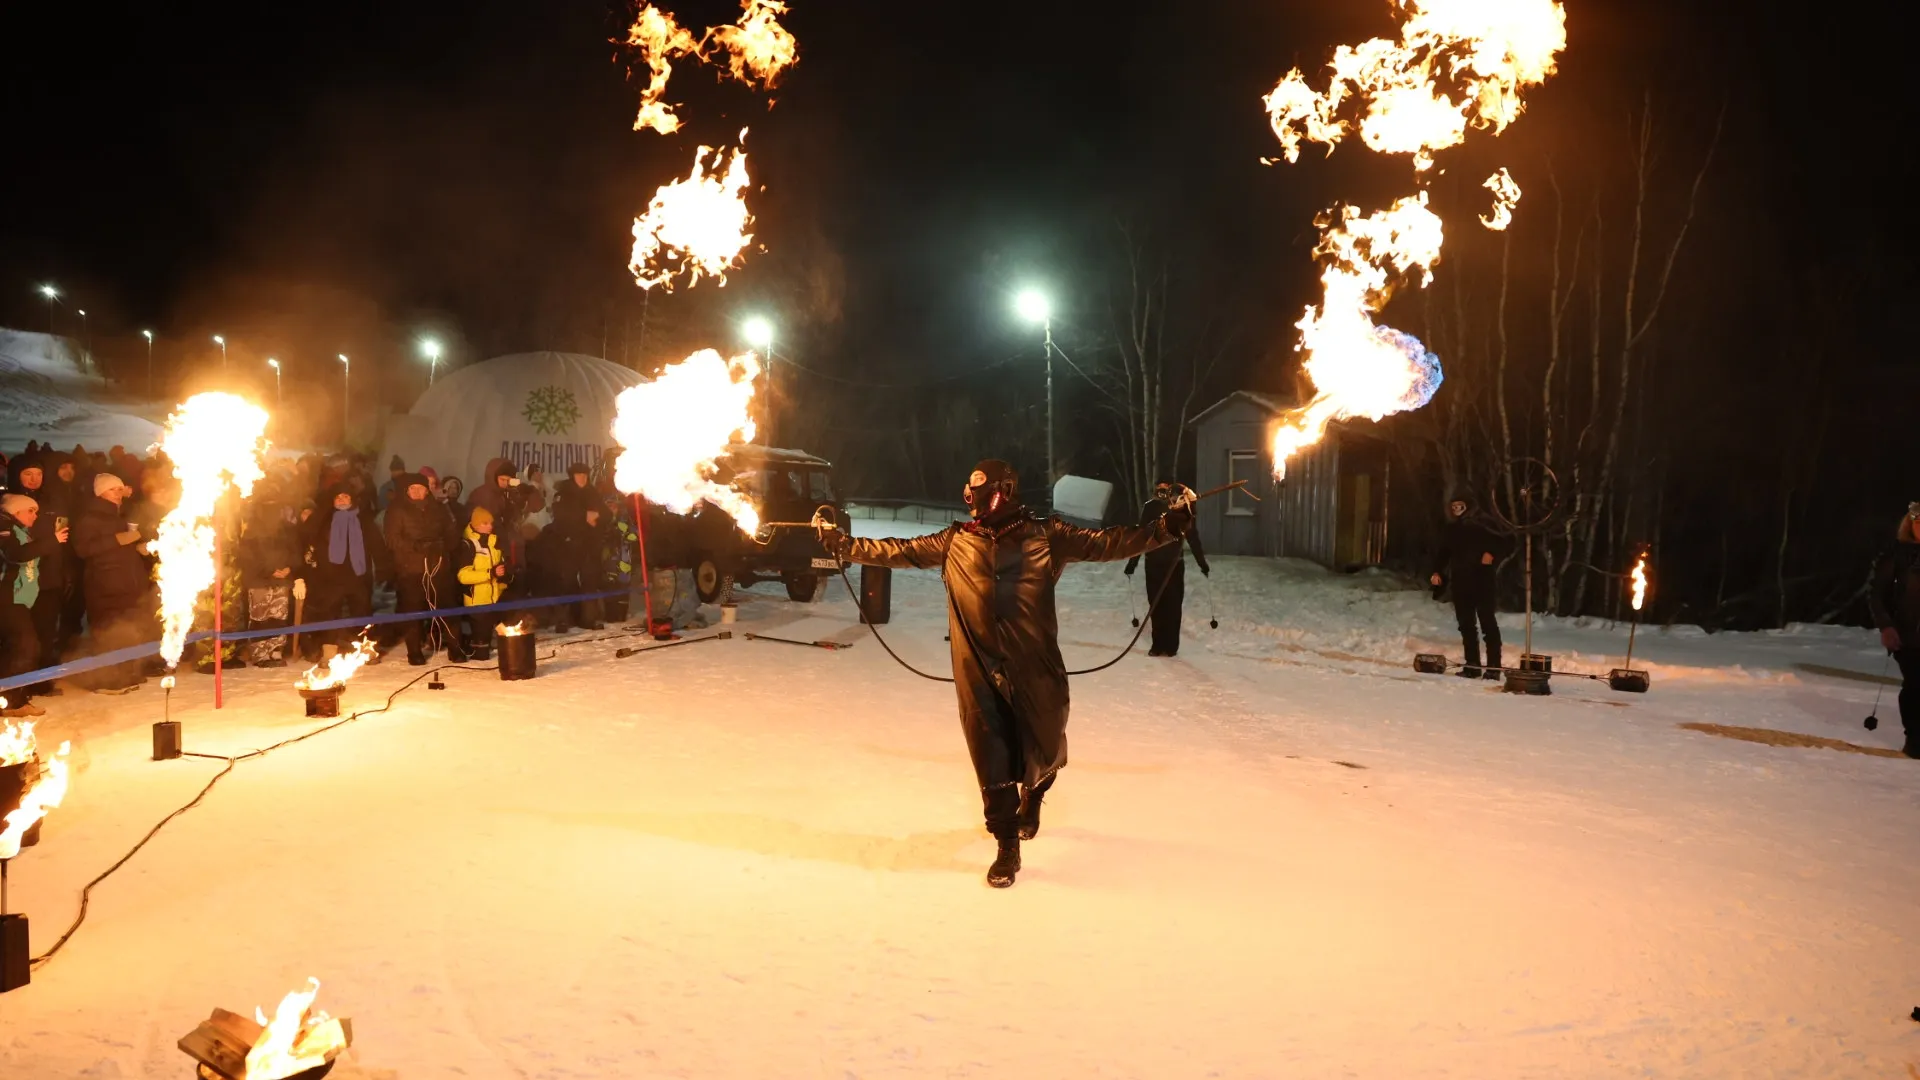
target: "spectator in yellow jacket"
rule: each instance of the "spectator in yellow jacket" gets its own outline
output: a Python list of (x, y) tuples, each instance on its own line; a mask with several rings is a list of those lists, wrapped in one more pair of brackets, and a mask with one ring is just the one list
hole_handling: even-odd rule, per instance
[[(504, 599), (510, 582), (510, 573), (506, 556), (493, 533), (495, 515), (483, 505), (471, 508), (469, 524), (463, 531), (464, 546), (464, 562), (457, 575), (463, 591), (463, 605), (469, 607), (488, 605)], [(463, 658), (489, 659), (490, 651), (492, 617), (469, 617), (464, 620), (459, 650)]]

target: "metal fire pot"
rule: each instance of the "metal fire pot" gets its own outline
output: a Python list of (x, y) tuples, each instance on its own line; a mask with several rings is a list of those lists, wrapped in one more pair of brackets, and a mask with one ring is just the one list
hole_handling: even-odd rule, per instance
[(177, 721), (160, 721), (153, 724), (152, 732), (153, 746), (153, 760), (157, 761), (177, 759), (182, 755), (182, 734), (181, 723)]
[(1616, 668), (1610, 671), (1607, 680), (1609, 688), (1619, 692), (1640, 693), (1647, 693), (1650, 687), (1650, 674), (1645, 670)]
[(301, 696), (306, 700), (306, 716), (313, 718), (333, 718), (339, 716), (340, 706), (340, 698), (344, 691), (345, 686), (332, 686), (321, 688), (296, 688)]
[[(39, 779), (39, 762), (27, 761), (11, 765), (0, 766), (0, 821), (4, 821), (6, 816), (20, 807), (26, 792)], [(22, 835), (21, 848), (36, 846), (40, 839), (44, 818), (32, 825)]]
[(495, 642), (500, 677), (504, 682), (536, 678), (536, 634), (529, 632), (516, 635), (505, 635), (496, 633)]
[(0, 994), (26, 986), (30, 983), (31, 965), (29, 938), (29, 919), (23, 914), (5, 914), (0, 916)]
[(1414, 662), (1414, 669), (1418, 672), (1424, 674), (1445, 674), (1449, 661), (1444, 655), (1423, 653), (1415, 655)]

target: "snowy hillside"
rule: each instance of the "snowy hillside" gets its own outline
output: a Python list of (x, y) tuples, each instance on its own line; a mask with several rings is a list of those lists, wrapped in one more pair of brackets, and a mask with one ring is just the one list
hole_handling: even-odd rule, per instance
[[(1865, 631), (1641, 636), (1654, 692), (1632, 697), (1577, 680), (1538, 700), (1409, 670), (1411, 651), (1453, 644), (1450, 611), (1382, 576), (1336, 577), (1298, 563), (1216, 559), (1220, 630), (1208, 630), (1208, 583), (1192, 574), (1181, 657), (1135, 657), (1075, 683), (1071, 759), (1015, 887), (991, 891), (980, 878), (991, 854), (948, 689), (901, 671), (871, 638), (838, 585), (819, 607), (750, 591), (734, 630), (854, 643), (839, 653), (736, 638), (615, 659), (630, 637), (561, 647), (533, 682), (501, 683), (492, 672), (448, 672), (446, 691), (408, 690), (391, 710), (242, 764), (95, 893), (88, 923), (28, 988), (0, 997), (0, 1077), (173, 1077), (192, 1072), (172, 1043), (218, 1006), (245, 1011), (319, 976), (322, 1007), (353, 1019), (357, 1044), (334, 1078), (959, 1077), (1896, 1077), (1920, 1068), (1920, 933), (1920, 762), (1868, 753), (1758, 744), (1680, 727), (1690, 722), (1816, 735), (1883, 752), (1899, 740), (1890, 700), (1879, 733), (1860, 730), (1874, 687), (1798, 665), (1879, 670)], [(38, 952), (72, 920), (79, 888), (222, 768), (217, 760), (146, 761), (160, 694), (149, 685), (129, 697), (53, 699), (45, 734), (75, 740), (74, 792), (12, 869), (14, 908), (29, 911)], [(191, 751), (232, 754), (308, 730), (289, 672), (238, 671), (216, 715), (206, 678), (186, 675), (172, 705)], [(1127, 641), (1130, 580), (1106, 566), (1072, 568), (1063, 580), (1061, 622), (1070, 666), (1105, 661)], [(896, 573), (888, 640), (915, 664), (945, 670), (944, 605), (935, 574)], [(1625, 630), (1554, 624), (1536, 642), (1567, 664), (1613, 665)], [(365, 709), (419, 672), (390, 661), (355, 682), (346, 702)]]
[(10, 454), (29, 441), (51, 442), (58, 448), (69, 449), (77, 443), (102, 450), (116, 444), (141, 453), (158, 438), (160, 427), (147, 415), (153, 410), (108, 390), (102, 379), (86, 372), (72, 341), (67, 338), (0, 328), (0, 447)]

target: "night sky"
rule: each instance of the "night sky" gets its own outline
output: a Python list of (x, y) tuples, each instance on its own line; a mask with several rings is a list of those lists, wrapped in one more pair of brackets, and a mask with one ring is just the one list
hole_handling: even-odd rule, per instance
[[(731, 345), (747, 311), (771, 312), (793, 359), (822, 375), (792, 390), (791, 407), (819, 417), (822, 449), (859, 457), (858, 420), (834, 407), (861, 383), (963, 377), (1035, 345), (1007, 308), (1018, 283), (1045, 282), (1057, 295), (1061, 344), (1094, 353), (1111, 337), (1096, 255), (1116, 220), (1146, 221), (1179, 241), (1183, 277), (1239, 328), (1206, 392), (1291, 385), (1291, 325), (1313, 293), (1313, 214), (1339, 199), (1384, 199), (1406, 188), (1406, 170), (1353, 148), (1291, 167), (1259, 164), (1277, 151), (1258, 98), (1293, 64), (1317, 65), (1335, 44), (1391, 31), (1387, 4), (1297, 0), (911, 5), (796, 0), (788, 19), (802, 56), (772, 100), (683, 65), (670, 88), (688, 127), (670, 138), (629, 130), (637, 98), (618, 45), (631, 10), (584, 0), (349, 3), (244, 10), (212, 5), (6, 5), (8, 166), (0, 174), (0, 321), (37, 330), (48, 318), (32, 287), (55, 280), (89, 311), (102, 357), (132, 356), (141, 326), (160, 330), (164, 366), (183, 373), (213, 356), (207, 335), (222, 330), (249, 359), (282, 356), (292, 384), (332, 377), (335, 351), (387, 367), (382, 402), (401, 409), (418, 389), (411, 342), (427, 331), (452, 341), (455, 363), (541, 347), (595, 353), (645, 367), (690, 343)], [(1920, 497), (1897, 424), (1916, 415), (1907, 322), (1915, 283), (1913, 96), (1898, 79), (1910, 28), (1867, 19), (1865, 4), (1815, 4), (1781, 20), (1753, 6), (1571, 0), (1563, 69), (1506, 139), (1469, 148), (1461, 173), (1511, 157), (1597, 173), (1642, 93), (1661, 104), (1663, 184), (1680, 184), (1724, 106), (1723, 133), (1671, 300), (1693, 314), (1664, 347), (1665, 392), (1701, 403), (1704, 433), (1671, 453), (1713, 454), (1769, 430), (1782, 386), (1828, 385), (1877, 486)], [(702, 286), (646, 302), (625, 271), (631, 219), (658, 184), (685, 172), (697, 142), (720, 142), (747, 125), (761, 245), (725, 291)], [(668, 4), (688, 26), (732, 20), (735, 3)], [(1787, 331), (1774, 321), (1787, 304), (1820, 308)], [(922, 479), (875, 474), (875, 487), (914, 487)], [(1443, 275), (1486, 265), (1465, 249)], [(1547, 212), (1534, 185), (1520, 215)], [(1772, 347), (1788, 332), (1805, 338), (1799, 352)]]

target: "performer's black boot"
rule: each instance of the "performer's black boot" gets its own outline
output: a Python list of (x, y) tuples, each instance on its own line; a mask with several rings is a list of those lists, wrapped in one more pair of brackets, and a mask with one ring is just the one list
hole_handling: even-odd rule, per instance
[(1034, 840), (1040, 826), (1040, 812), (1046, 789), (1042, 788), (1030, 790), (1024, 794), (1017, 816), (1018, 826), (1018, 835), (1021, 840)]
[(1484, 674), (1487, 680), (1497, 680), (1503, 678), (1503, 673), (1499, 670), (1502, 666), (1502, 650), (1500, 645), (1490, 643), (1487, 650), (1488, 654), (1487, 669)]
[(1480, 662), (1481, 653), (1478, 637), (1463, 629), (1464, 666), (1455, 673), (1458, 677), (1473, 679), (1482, 678)]
[(987, 883), (994, 888), (1006, 888), (1014, 883), (1016, 875), (1021, 868), (1020, 841), (1017, 837), (1000, 838), (998, 854), (987, 873)]

